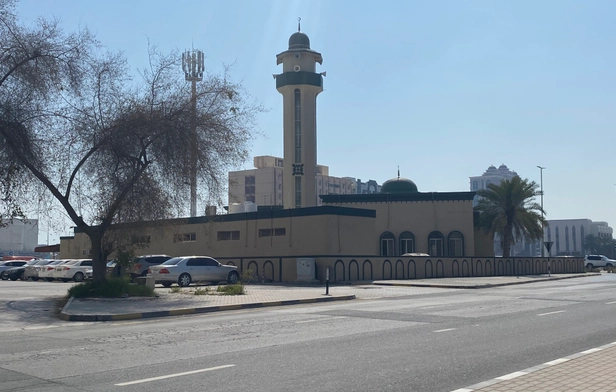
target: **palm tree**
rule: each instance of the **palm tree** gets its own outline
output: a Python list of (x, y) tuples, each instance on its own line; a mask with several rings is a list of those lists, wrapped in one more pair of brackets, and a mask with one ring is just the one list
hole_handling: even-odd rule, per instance
[(523, 237), (531, 241), (535, 241), (541, 239), (543, 235), (543, 227), (548, 224), (543, 216), (544, 212), (539, 204), (534, 201), (535, 197), (541, 194), (536, 183), (516, 176), (509, 180), (502, 180), (500, 184), (490, 184), (487, 188), (478, 191), (479, 200), (475, 210), (479, 212), (478, 227), (491, 235), (498, 234), (502, 240), (503, 257), (509, 257), (511, 249), (515, 242)]
[(589, 253), (595, 254), (600, 253), (599, 250), (600, 247), (599, 238), (594, 235), (590, 234), (589, 234), (584, 237), (584, 246), (585, 250), (589, 251)]

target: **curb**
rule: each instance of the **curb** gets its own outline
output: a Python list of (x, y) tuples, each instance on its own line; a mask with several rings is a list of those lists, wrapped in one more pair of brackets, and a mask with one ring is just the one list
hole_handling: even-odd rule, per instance
[(161, 311), (107, 315), (83, 315), (67, 314), (65, 311), (73, 300), (73, 296), (62, 310), (59, 317), (65, 321), (113, 321), (139, 319), (153, 318), (193, 314), (208, 313), (231, 310), (248, 309), (264, 307), (293, 305), (310, 303), (329, 302), (343, 300), (351, 300), (356, 299), (356, 295), (347, 295), (343, 296), (332, 296), (328, 297), (278, 301), (215, 306), (178, 309)]
[(461, 289), (477, 289), (524, 284), (557, 280), (579, 278), (602, 275), (599, 273), (589, 273), (584, 275), (567, 276), (559, 277), (548, 277), (539, 279), (515, 282), (508, 282), (491, 284), (461, 285), (432, 284), (412, 283), (401, 283), (379, 282), (378, 281), (373, 283), (374, 285), (387, 286), (399, 286), (422, 287), (442, 288)]

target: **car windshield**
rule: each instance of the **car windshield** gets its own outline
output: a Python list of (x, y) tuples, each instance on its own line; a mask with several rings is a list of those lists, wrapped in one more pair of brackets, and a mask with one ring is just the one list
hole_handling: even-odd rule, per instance
[(179, 262), (185, 258), (182, 257), (177, 257), (168, 260), (161, 264), (164, 265), (175, 265), (179, 264)]

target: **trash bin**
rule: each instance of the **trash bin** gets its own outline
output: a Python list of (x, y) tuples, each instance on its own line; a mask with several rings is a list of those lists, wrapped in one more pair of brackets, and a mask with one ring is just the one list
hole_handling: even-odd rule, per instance
[(156, 288), (155, 287), (155, 281), (151, 274), (149, 274), (145, 276), (140, 276), (135, 279), (136, 283), (139, 285), (143, 285), (149, 287), (152, 289)]

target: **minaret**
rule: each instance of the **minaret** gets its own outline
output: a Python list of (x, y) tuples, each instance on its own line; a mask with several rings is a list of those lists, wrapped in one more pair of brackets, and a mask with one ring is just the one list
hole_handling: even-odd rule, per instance
[(273, 75), (276, 79), (276, 88), (283, 96), (284, 171), (283, 184), (283, 205), (285, 209), (317, 206), (316, 186), (317, 164), (316, 111), (316, 96), (323, 91), (323, 77), (325, 73), (316, 73), (316, 63), (322, 64), (322, 58), (320, 53), (310, 49), (310, 42), (308, 36), (300, 31), (300, 26), (298, 21), (298, 31), (290, 36), (288, 50), (277, 55), (277, 65), (283, 63), (283, 74)]

